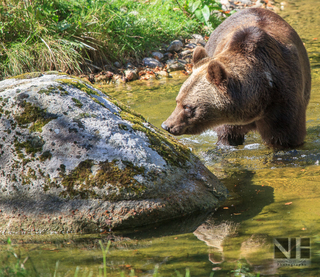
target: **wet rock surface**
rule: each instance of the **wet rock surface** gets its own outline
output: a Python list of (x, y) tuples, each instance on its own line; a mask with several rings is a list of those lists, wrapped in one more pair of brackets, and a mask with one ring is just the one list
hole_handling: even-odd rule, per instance
[(0, 128), (1, 146), (0, 159), (0, 232), (95, 232), (112, 228), (131, 228), (178, 217), (195, 212), (207, 211), (216, 208), (226, 196), (226, 189), (210, 171), (184, 146), (171, 137), (145, 121), (141, 115), (133, 113), (126, 107), (84, 82), (64, 74), (48, 73), (30, 73), (0, 82), (0, 105), (1, 109)]

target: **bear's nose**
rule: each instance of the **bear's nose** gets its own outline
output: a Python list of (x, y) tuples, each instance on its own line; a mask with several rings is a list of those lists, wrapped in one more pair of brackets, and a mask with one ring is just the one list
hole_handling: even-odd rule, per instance
[(164, 121), (161, 125), (162, 128), (167, 131), (169, 130), (169, 128), (165, 123)]

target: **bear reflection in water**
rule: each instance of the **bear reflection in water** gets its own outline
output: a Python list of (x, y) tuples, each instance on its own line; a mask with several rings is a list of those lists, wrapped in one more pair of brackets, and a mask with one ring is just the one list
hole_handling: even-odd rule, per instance
[[(209, 255), (208, 259), (213, 265), (213, 271), (221, 270), (220, 266), (223, 262), (232, 263), (241, 259), (245, 263), (249, 264), (253, 271), (265, 275), (273, 275), (277, 273), (278, 266), (276, 260), (274, 260), (272, 255), (273, 253), (270, 246), (272, 246), (272, 239), (264, 235), (253, 235), (248, 239), (244, 241), (238, 247), (238, 241), (232, 239), (237, 237), (237, 230), (239, 227), (239, 223), (235, 223), (230, 221), (224, 221), (219, 223), (213, 222), (215, 221), (210, 219), (197, 228), (194, 234), (198, 239), (205, 242), (208, 246)], [(237, 257), (233, 257), (236, 252)]]
[(306, 109), (310, 98), (311, 78), (309, 59), (303, 43), (293, 28), (279, 16), (273, 12), (265, 9), (251, 8), (235, 13), (221, 24), (211, 35), (205, 48), (197, 46), (193, 55), (193, 72), (182, 86), (176, 99), (177, 105), (173, 112), (166, 121), (162, 123), (162, 128), (174, 135), (191, 134), (199, 134), (211, 127), (216, 129), (218, 136), (218, 144), (227, 145), (238, 145), (243, 144), (245, 134), (253, 130), (258, 131), (266, 144), (275, 148), (292, 148), (303, 144), (306, 133)]

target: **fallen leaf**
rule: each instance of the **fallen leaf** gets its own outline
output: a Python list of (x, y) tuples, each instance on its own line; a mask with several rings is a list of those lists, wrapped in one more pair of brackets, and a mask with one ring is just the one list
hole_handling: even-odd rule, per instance
[(285, 203), (285, 205), (291, 205), (292, 203), (293, 202), (289, 202)]
[(229, 209), (229, 207), (223, 207), (223, 209)]

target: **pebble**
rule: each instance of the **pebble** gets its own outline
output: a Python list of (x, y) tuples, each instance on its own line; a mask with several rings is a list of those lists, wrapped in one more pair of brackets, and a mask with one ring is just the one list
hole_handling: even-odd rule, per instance
[(184, 56), (188, 55), (194, 52), (190, 51), (191, 50), (185, 50), (181, 52), (181, 55)]
[(177, 52), (181, 50), (183, 46), (183, 43), (179, 40), (176, 40), (172, 41), (167, 49), (167, 51), (172, 52)]
[(252, 3), (252, 1), (250, 0), (238, 0), (238, 2), (240, 2), (244, 5), (251, 5)]
[(127, 68), (125, 69), (134, 69), (135, 67), (131, 62), (127, 62), (125, 67)]
[(115, 67), (120, 68), (121, 66), (122, 65), (118, 62), (115, 62), (114, 65)]
[(128, 69), (124, 71), (125, 77), (127, 81), (131, 81), (139, 79), (138, 70), (139, 69)]
[(172, 60), (169, 60), (166, 62), (170, 71), (173, 71), (182, 70), (186, 67), (185, 66), (181, 61), (174, 60), (170, 59)]
[(261, 0), (257, 0), (256, 3), (251, 7), (254, 8), (258, 8), (264, 5), (259, 1)]
[(161, 53), (159, 52), (152, 52), (152, 56), (157, 59), (160, 60), (165, 56)]
[[(192, 38), (200, 40), (204, 40), (203, 36), (202, 36), (198, 34), (194, 34), (193, 33)], [(227, 0), (227, 1), (228, 1), (229, 0)]]
[(143, 62), (144, 66), (147, 66), (151, 68), (154, 68), (158, 66), (161, 67), (162, 65), (163, 64), (156, 59), (152, 58), (144, 58), (142, 62)]
[(189, 44), (185, 45), (185, 48), (192, 49), (193, 49), (198, 45), (194, 43), (187, 43)]
[(192, 44), (194, 44), (198, 45), (199, 44), (204, 47), (206, 44), (207, 43), (203, 40), (197, 39), (191, 39), (190, 42)]

